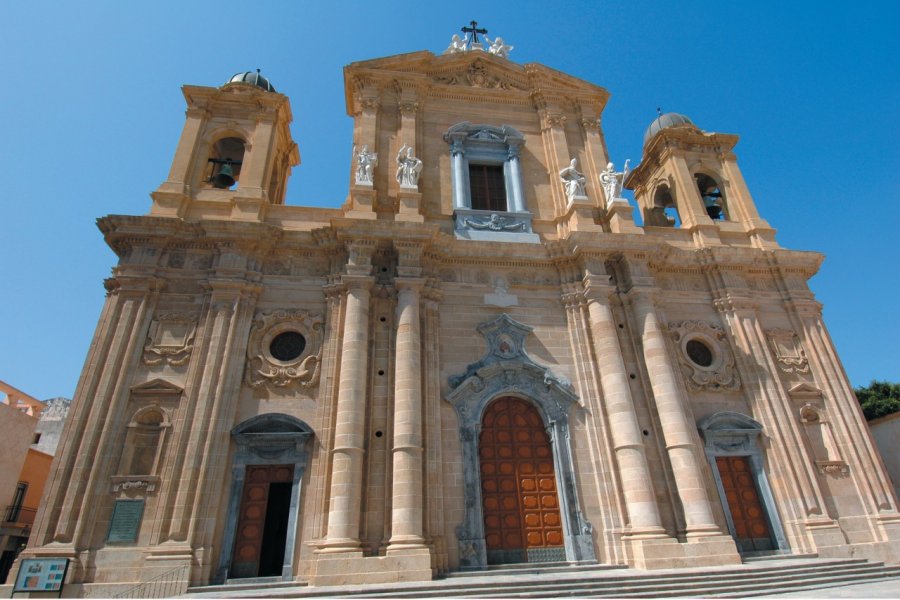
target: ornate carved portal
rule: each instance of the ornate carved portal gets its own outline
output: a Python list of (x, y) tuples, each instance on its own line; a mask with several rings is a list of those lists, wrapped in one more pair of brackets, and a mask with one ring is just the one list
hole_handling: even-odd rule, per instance
[[(461, 569), (484, 569), (490, 562), (514, 560), (515, 556), (495, 552), (494, 540), (489, 548), (486, 536), (496, 532), (494, 515), (504, 519), (518, 511), (518, 534), (526, 541), (533, 532), (536, 543), (533, 550), (528, 546), (520, 547), (517, 556), (530, 562), (561, 560), (595, 560), (591, 526), (579, 510), (569, 438), (568, 411), (577, 398), (568, 382), (556, 376), (546, 367), (536, 364), (524, 351), (524, 339), (533, 329), (504, 315), (478, 326), (477, 330), (485, 337), (488, 352), (464, 372), (449, 379), (451, 391), (447, 398), (458, 414), (463, 458), (465, 517), (457, 529)], [(488, 424), (492, 414), (511, 403), (532, 417), (523, 417), (525, 426), (506, 431), (511, 434), (528, 433), (532, 442), (521, 447), (538, 454), (540, 432), (546, 436), (550, 455), (538, 458), (550, 460), (553, 470), (548, 470), (548, 460), (522, 461), (507, 467), (484, 460), (484, 448), (493, 447), (496, 452), (519, 452), (519, 445), (494, 443), (494, 435), (501, 433)], [(557, 512), (527, 511), (531, 499), (526, 499), (528, 486), (547, 487), (551, 482), (555, 488), (560, 529), (550, 526)], [(504, 512), (485, 511), (492, 496), (492, 484), (516, 487), (517, 505)], [(544, 470), (547, 477), (520, 477), (499, 481), (489, 472), (491, 468)], [(543, 495), (537, 493), (536, 501), (553, 503), (550, 489)], [(536, 536), (541, 536), (545, 546), (538, 546)], [(528, 522), (534, 522), (534, 528), (529, 529)], [(559, 534), (562, 543), (555, 546)], [(482, 435), (490, 433), (490, 440)]]

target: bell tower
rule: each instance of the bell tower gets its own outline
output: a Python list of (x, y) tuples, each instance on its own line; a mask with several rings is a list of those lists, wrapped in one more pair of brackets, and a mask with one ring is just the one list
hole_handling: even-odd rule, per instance
[(229, 207), (231, 219), (240, 220), (262, 220), (269, 204), (283, 204), (290, 169), (300, 163), (299, 151), (290, 134), (292, 115), (288, 98), (276, 92), (271, 83), (257, 71), (238, 73), (221, 87), (183, 86), (182, 90), (187, 104), (186, 119), (167, 180), (152, 194), (151, 215), (190, 218), (193, 203), (220, 203)]
[(676, 227), (690, 231), (696, 245), (705, 246), (733, 242), (737, 236), (747, 236), (753, 246), (761, 248), (778, 248), (774, 238), (775, 231), (760, 217), (737, 163), (733, 150), (739, 138), (732, 134), (708, 133), (697, 128), (688, 117), (675, 113), (660, 114), (645, 131), (642, 162), (628, 177), (625, 186), (634, 191), (645, 227), (666, 228)]

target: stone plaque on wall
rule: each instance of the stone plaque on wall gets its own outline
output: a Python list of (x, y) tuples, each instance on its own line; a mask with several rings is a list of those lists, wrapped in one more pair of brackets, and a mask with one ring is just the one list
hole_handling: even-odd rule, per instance
[(108, 534), (106, 541), (116, 543), (133, 543), (137, 541), (138, 534), (144, 508), (144, 499), (128, 500), (117, 500), (115, 501)]

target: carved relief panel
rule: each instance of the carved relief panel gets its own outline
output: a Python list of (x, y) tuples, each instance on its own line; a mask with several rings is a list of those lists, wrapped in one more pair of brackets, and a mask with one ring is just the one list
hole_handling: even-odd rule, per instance
[(145, 364), (153, 366), (163, 364), (178, 366), (184, 365), (189, 359), (192, 351), (197, 322), (193, 315), (181, 313), (158, 314), (151, 324), (142, 357)]

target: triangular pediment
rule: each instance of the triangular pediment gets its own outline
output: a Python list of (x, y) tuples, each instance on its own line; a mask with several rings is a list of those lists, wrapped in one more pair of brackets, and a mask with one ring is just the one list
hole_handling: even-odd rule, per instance
[(168, 381), (158, 378), (156, 378), (147, 382), (133, 386), (131, 389), (132, 394), (137, 395), (174, 395), (183, 393), (182, 388)]
[(369, 84), (381, 85), (392, 82), (401, 87), (410, 85), (431, 87), (433, 91), (451, 87), (461, 92), (470, 87), (481, 94), (486, 90), (500, 90), (514, 93), (531, 94), (537, 92), (558, 95), (571, 95), (598, 102), (602, 107), (610, 95), (601, 87), (554, 69), (535, 63), (519, 64), (512, 60), (481, 51), (471, 51), (438, 55), (426, 51), (422, 51), (352, 63), (345, 68), (345, 89), (348, 94), (348, 104), (352, 94)]
[(795, 399), (803, 399), (805, 400), (813, 398), (821, 398), (823, 395), (820, 389), (806, 382), (802, 382), (789, 389), (788, 394)]

